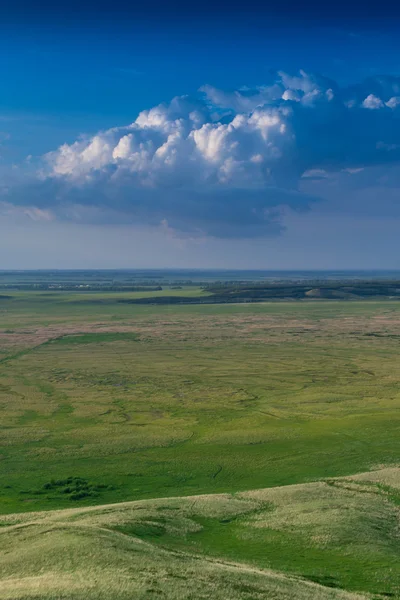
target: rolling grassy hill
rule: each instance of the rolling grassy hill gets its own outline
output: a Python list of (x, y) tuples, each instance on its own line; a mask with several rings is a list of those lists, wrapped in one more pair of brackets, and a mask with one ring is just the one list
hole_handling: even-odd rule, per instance
[(400, 468), (386, 468), (352, 477), (331, 479), (313, 483), (228, 494), (169, 498), (132, 502), (94, 507), (9, 515), (0, 519), (0, 596), (1, 600), (66, 599), (126, 600), (133, 598), (251, 599), (264, 598), (284, 600), (351, 600), (373, 598), (400, 597), (399, 529)]
[(140, 306), (116, 302), (118, 296), (92, 294), (81, 302), (74, 293), (58, 296), (25, 293), (1, 301), (0, 356), (0, 591), (0, 599), (17, 600), (172, 598), (288, 598), (400, 598), (398, 517), (400, 503), (398, 465), (400, 453), (400, 372), (398, 366), (400, 331), (400, 303), (394, 301), (278, 303), (172, 306)]

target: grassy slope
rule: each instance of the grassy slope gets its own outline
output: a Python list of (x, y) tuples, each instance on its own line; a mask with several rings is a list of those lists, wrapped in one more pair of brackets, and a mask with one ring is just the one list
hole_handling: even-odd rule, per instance
[(222, 598), (245, 599), (267, 598), (283, 600), (296, 599), (342, 599), (400, 597), (399, 532), (400, 468), (391, 468), (348, 478), (240, 493), (140, 501), (88, 508), (11, 515), (0, 518), (0, 598), (5, 600), (58, 599), (79, 599), (124, 600), (130, 598)]
[[(0, 528), (9, 543), (2, 576), (16, 578), (1, 587), (0, 598), (34, 598), (32, 590), (38, 585), (37, 598), (131, 598), (133, 588), (137, 597), (157, 597), (151, 579), (166, 586), (168, 598), (184, 598), (190, 584), (193, 590), (204, 589), (204, 597), (270, 598), (341, 598), (335, 591), (320, 591), (313, 596), (298, 583), (274, 578), (217, 564), (215, 560), (242, 561), (260, 569), (270, 568), (350, 590), (399, 595), (397, 520), (397, 492), (388, 492), (386, 485), (398, 485), (397, 471), (382, 482), (376, 474), (373, 489), (348, 489), (325, 480), (368, 470), (375, 465), (399, 462), (400, 440), (398, 351), (400, 336), (400, 304), (395, 302), (266, 304), (238, 306), (141, 307), (76, 300), (72, 294), (59, 296), (22, 294), (20, 298), (0, 303), (0, 513), (22, 513), (10, 518), (24, 523), (23, 512), (57, 508), (73, 508), (128, 500), (221, 492), (231, 493), (297, 483), (306, 486), (277, 488), (245, 496), (255, 505), (247, 516), (203, 513), (192, 513), (197, 532), (175, 535), (163, 525), (171, 511), (157, 508), (160, 518), (152, 516), (150, 528), (121, 519), (119, 532), (98, 530), (90, 523), (85, 531), (61, 525), (49, 526), (43, 514), (40, 525), (18, 528), (11, 538), (9, 528)], [(198, 559), (167, 554), (172, 565), (166, 583), (160, 545), (169, 551), (211, 556), (215, 562), (200, 563), (208, 576), (200, 580), (194, 575)], [(111, 589), (100, 579), (108, 564), (121, 566)], [(43, 578), (50, 581), (48, 597), (41, 595), (42, 580), (34, 578), (43, 560)], [(137, 536), (152, 543), (148, 553), (137, 552)], [(145, 580), (131, 561), (132, 554), (142, 562)], [(212, 579), (215, 590), (208, 587), (205, 579)], [(17, 581), (24, 574), (33, 580)], [(325, 483), (308, 484), (323, 477)], [(62, 546), (72, 548), (64, 555)], [(63, 517), (68, 513), (47, 513)]]

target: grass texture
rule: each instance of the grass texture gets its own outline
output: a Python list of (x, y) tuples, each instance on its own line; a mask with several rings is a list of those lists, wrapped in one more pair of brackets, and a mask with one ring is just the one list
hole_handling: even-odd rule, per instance
[(0, 599), (5, 600), (95, 599), (162, 598), (179, 599), (187, 598), (280, 599), (352, 600), (374, 598), (400, 597), (399, 531), (400, 469), (391, 467), (351, 477), (231, 494), (221, 494), (148, 500), (93, 507), (8, 515), (0, 518)]
[(398, 518), (400, 481), (397, 468), (400, 454), (400, 373), (398, 365), (400, 334), (400, 305), (397, 301), (363, 302), (318, 301), (231, 305), (141, 306), (118, 302), (119, 294), (20, 293), (0, 301), (0, 499), (1, 571), (0, 598), (20, 600), (158, 598), (377, 598), (400, 597)]

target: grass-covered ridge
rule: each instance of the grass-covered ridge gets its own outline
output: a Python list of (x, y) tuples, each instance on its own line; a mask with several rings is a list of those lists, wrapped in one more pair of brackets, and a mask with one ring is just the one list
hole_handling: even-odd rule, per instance
[(114, 600), (133, 598), (210, 598), (302, 600), (348, 600), (399, 597), (400, 588), (399, 534), (400, 468), (386, 468), (352, 477), (324, 480), (320, 482), (230, 494), (168, 498), (76, 509), (11, 515), (0, 518), (0, 599), (5, 600), (44, 600), (56, 598)]
[(81, 302), (75, 293), (54, 296), (16, 292), (15, 298), (2, 301), (0, 309), (0, 557), (0, 599), (15, 600), (115, 600), (138, 598), (295, 599), (400, 598), (398, 517), (400, 480), (397, 467), (380, 468), (400, 463), (400, 377), (398, 366), (400, 335), (400, 305), (397, 301), (276, 303), (168, 306), (137, 305), (117, 302), (115, 295), (98, 293)]

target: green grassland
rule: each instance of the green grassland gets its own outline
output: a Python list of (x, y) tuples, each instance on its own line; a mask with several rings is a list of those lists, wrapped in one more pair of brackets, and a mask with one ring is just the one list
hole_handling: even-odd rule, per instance
[(331, 478), (316, 483), (302, 484), (237, 493), (147, 500), (94, 507), (17, 514), (0, 517), (0, 598), (6, 600), (62, 599), (125, 600), (133, 598), (205, 599), (212, 598), (294, 600), (355, 600), (400, 597), (399, 531), (400, 469), (392, 467), (345, 478)]
[(313, 598), (400, 597), (399, 476), (394, 466), (400, 462), (400, 303), (396, 301), (316, 301), (249, 304), (164, 306), (138, 305), (117, 301), (139, 293), (14, 292), (0, 300), (0, 504), (2, 540), (0, 599), (118, 598)]

